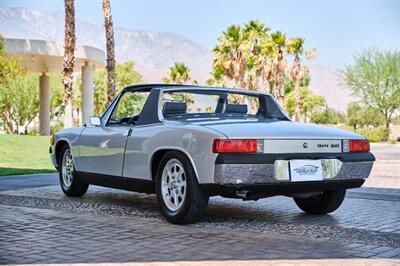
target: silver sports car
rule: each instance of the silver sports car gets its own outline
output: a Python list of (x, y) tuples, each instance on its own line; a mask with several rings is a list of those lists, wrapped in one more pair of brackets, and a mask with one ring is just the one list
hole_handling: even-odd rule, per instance
[(68, 196), (83, 196), (90, 184), (155, 194), (162, 213), (170, 223), (191, 223), (201, 218), (207, 206), (210, 195), (252, 200), (279, 195), (291, 196), (303, 212), (314, 214), (325, 214), (336, 210), (341, 204), (345, 196), (346, 189), (360, 187), (369, 175), (375, 158), (369, 151), (369, 143), (366, 138), (358, 134), (330, 127), (292, 122), (270, 94), (231, 89), (166, 84), (129, 86), (123, 89), (101, 117), (91, 117), (89, 125), (61, 130), (52, 137), (50, 151), (52, 162), (59, 171), (59, 177), (62, 190)]

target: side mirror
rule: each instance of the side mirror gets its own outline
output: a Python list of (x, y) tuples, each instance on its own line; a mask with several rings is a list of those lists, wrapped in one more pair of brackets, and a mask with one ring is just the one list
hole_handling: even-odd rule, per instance
[(91, 117), (90, 118), (90, 125), (95, 126), (99, 126), (101, 125), (101, 121), (99, 117), (93, 116)]

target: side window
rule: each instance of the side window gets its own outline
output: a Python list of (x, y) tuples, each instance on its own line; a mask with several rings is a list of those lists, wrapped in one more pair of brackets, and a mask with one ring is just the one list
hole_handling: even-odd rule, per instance
[(149, 92), (130, 92), (128, 91), (122, 95), (113, 111), (113, 112), (108, 122), (108, 125), (135, 125), (138, 120), (141, 111), (148, 97)]

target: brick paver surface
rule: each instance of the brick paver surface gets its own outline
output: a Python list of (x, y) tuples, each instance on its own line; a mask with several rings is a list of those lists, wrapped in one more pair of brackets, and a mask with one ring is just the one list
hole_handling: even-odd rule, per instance
[(76, 199), (64, 197), (57, 186), (7, 191), (0, 194), (0, 262), (5, 263), (50, 263), (160, 261), (246, 260), (252, 259), (373, 258), (400, 258), (400, 204), (394, 194), (386, 200), (352, 198), (351, 193), (339, 210), (328, 216), (311, 216), (302, 214), (294, 205), (289, 198), (279, 197), (253, 202), (246, 202), (216, 198), (212, 200), (204, 221), (193, 225), (179, 226), (169, 224), (160, 216), (154, 196), (93, 187), (85, 197)]
[[(400, 265), (400, 189), (362, 188), (349, 191), (343, 204), (339, 209), (330, 215), (320, 216), (305, 215), (299, 210), (290, 198), (276, 197), (255, 201), (244, 201), (216, 197), (211, 200), (204, 220), (196, 224), (180, 226), (169, 224), (161, 217), (154, 196), (91, 186), (87, 194), (81, 198), (69, 198), (63, 195), (59, 187), (54, 185), (35, 187), (18, 186), (16, 190), (4, 189), (0, 194), (0, 263), (27, 263), (115, 263), (130, 262), (155, 263), (159, 262), (174, 263), (178, 262), (182, 265), (220, 265), (225, 262), (235, 263), (247, 261), (256, 265), (269, 264), (274, 262), (302, 263), (306, 265), (319, 264), (314, 259), (326, 259), (335, 265), (361, 265), (372, 262), (363, 260), (365, 258), (373, 258), (372, 265)], [(394, 167), (390, 166), (382, 169), (383, 176), (391, 179), (390, 188), (400, 177)], [(394, 157), (389, 153), (383, 153), (378, 155), (383, 165)], [(383, 181), (376, 171), (373, 178)], [(351, 261), (337, 259), (357, 259)], [(301, 259), (296, 262), (292, 259)]]

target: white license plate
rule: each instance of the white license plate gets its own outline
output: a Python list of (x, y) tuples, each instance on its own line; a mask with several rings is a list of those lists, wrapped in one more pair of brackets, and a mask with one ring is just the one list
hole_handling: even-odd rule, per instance
[(323, 180), (323, 174), (322, 169), (321, 160), (290, 160), (289, 166), (290, 170), (290, 175), (291, 181), (295, 182), (302, 181), (319, 181)]

